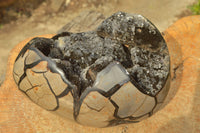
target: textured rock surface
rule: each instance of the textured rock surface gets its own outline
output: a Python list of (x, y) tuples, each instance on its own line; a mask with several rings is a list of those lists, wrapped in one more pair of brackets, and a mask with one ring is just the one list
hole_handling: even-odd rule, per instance
[[(16, 57), (21, 48), (31, 39), (28, 39), (19, 44), (11, 53), (12, 53), (9, 59), (8, 66), (7, 76), (6, 80), (1, 87), (0, 96), (0, 103), (1, 107), (0, 116), (0, 130), (3, 132), (69, 132), (120, 132), (126, 132), (170, 132), (169, 131), (178, 133), (189, 132), (200, 132), (199, 112), (200, 96), (199, 89), (200, 80), (199, 75), (200, 71), (199, 69), (200, 64), (199, 60), (200, 42), (199, 38), (200, 34), (198, 29), (200, 28), (199, 25), (200, 19), (199, 15), (182, 19), (177, 22), (165, 31), (165, 38), (167, 42), (172, 62), (171, 61), (172, 76), (171, 83), (172, 81), (170, 92), (165, 102), (166, 106), (160, 111), (152, 117), (146, 120), (139, 123), (120, 127), (107, 128), (101, 129), (84, 127), (76, 124), (68, 122), (40, 108), (32, 103), (19, 92), (18, 93), (17, 88), (10, 75), (12, 75), (13, 64)], [(47, 35), (44, 37), (52, 37), (52, 35)]]
[(86, 11), (82, 12), (76, 17), (71, 21), (58, 30), (57, 34), (58, 33), (60, 33), (68, 31), (69, 33), (69, 31), (75, 33), (88, 31), (96, 29), (101, 23), (105, 18), (101, 13), (93, 11)]
[[(161, 34), (153, 24), (141, 15), (135, 15), (122, 12), (117, 12), (102, 22), (96, 30), (87, 32), (75, 33), (64, 32), (57, 35), (51, 39), (45, 38), (34, 38), (23, 48), (16, 59), (14, 66), (14, 78), (20, 90), (28, 96), (31, 100), (45, 109), (55, 111), (62, 107), (59, 104), (59, 99), (66, 96), (70, 93), (73, 97), (74, 101), (73, 103), (74, 107), (73, 111), (74, 119), (80, 123), (88, 126), (92, 125), (98, 127), (112, 126), (125, 123), (134, 123), (147, 114), (150, 116), (159, 108), (158, 104), (162, 104), (169, 90), (169, 82), (165, 83), (169, 77), (169, 53), (165, 42)], [(97, 97), (91, 99), (85, 104), (85, 97)], [(103, 118), (106, 112), (112, 112), (107, 117)], [(91, 92), (97, 92), (102, 96), (90, 94)], [(100, 110), (98, 106), (93, 106), (94, 102), (98, 105), (102, 105)], [(104, 96), (105, 100), (100, 99), (96, 102), (97, 98)], [(57, 77), (59, 74), (62, 80)], [(68, 106), (68, 100), (65, 106)], [(114, 94), (119, 92), (120, 95)], [(55, 83), (59, 84), (55, 87)], [(72, 110), (67, 108), (65, 110)], [(86, 118), (84, 121), (84, 114)], [(87, 119), (91, 121), (88, 123)], [(112, 106), (107, 105), (110, 103)], [(114, 107), (114, 110), (110, 109)], [(54, 75), (56, 79), (54, 80)], [(64, 114), (64, 109), (62, 113)]]

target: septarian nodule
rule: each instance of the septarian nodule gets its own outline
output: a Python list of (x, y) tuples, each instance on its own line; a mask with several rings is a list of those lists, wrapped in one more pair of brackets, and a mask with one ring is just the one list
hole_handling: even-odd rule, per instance
[(157, 28), (147, 19), (140, 15), (134, 15), (122, 12), (118, 12), (106, 19), (96, 30), (79, 33), (73, 33), (65, 32), (57, 35), (50, 39), (46, 38), (35, 38), (25, 45), (19, 54), (15, 62), (13, 72), (14, 78), (20, 90), (26, 94), (31, 100), (40, 106), (48, 110), (53, 111), (62, 116), (76, 121), (81, 124), (90, 126), (101, 127), (112, 126), (125, 123), (134, 123), (150, 116), (159, 109), (167, 94), (169, 89), (170, 80), (170, 63), (169, 54), (166, 43)]

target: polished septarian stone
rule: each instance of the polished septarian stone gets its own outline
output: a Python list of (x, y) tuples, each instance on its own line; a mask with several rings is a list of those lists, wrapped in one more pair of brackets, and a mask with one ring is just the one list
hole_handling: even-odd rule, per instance
[(63, 32), (50, 39), (46, 38), (35, 38), (28, 43), (20, 52), (15, 62), (14, 69), (14, 78), (20, 89), (23, 92), (34, 102), (40, 106), (48, 110), (54, 111), (63, 117), (66, 113), (66, 118), (72, 119), (84, 125), (99, 127), (113, 126), (125, 123), (134, 123), (140, 121), (144, 117), (150, 116), (159, 109), (168, 92), (170, 82), (168, 82), (170, 77), (169, 73), (170, 59), (167, 46), (161, 34), (155, 26), (147, 19), (140, 15), (129, 14), (122, 12), (117, 12), (105, 20), (93, 31), (78, 33)]

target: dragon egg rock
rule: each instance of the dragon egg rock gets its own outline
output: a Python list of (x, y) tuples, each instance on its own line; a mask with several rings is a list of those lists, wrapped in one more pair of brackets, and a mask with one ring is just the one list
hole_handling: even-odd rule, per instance
[(54, 112), (67, 119), (73, 120), (83, 125), (98, 127), (105, 127), (128, 123), (135, 123), (149, 117), (159, 110), (168, 92), (170, 83), (170, 59), (167, 46), (161, 34), (155, 26), (147, 19), (140, 15), (135, 15), (122, 12), (117, 12), (102, 22), (96, 30), (92, 31), (77, 33), (64, 32), (51, 38), (35, 38), (26, 44), (17, 57), (14, 65), (13, 74), (16, 83), (21, 91), (35, 103), (45, 109)]

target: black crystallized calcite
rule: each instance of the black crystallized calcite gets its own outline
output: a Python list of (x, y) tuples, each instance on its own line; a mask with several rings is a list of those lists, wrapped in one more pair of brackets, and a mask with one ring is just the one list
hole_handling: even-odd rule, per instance
[[(72, 33), (66, 32), (59, 34), (55, 36), (51, 39), (39, 38), (35, 38), (30, 44), (40, 50), (43, 54), (47, 56), (56, 62), (57, 66), (63, 70), (65, 74), (65, 76), (73, 85), (77, 86), (79, 95), (89, 86), (90, 86), (94, 83), (95, 77), (88, 73), (89, 68), (95, 75), (113, 61), (117, 61), (121, 63), (126, 69), (130, 76), (131, 82), (142, 92), (150, 96), (154, 96), (161, 90), (165, 83), (169, 73), (169, 55), (167, 47), (165, 42), (159, 31), (157, 29), (152, 23), (145, 18), (140, 15), (135, 15), (119, 12), (114, 14), (110, 17), (105, 20), (96, 30), (87, 32), (79, 33)], [(26, 46), (21, 54), (27, 49)]]

